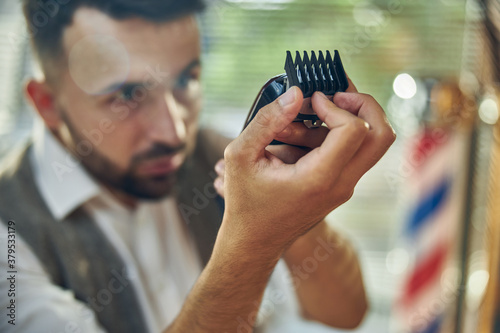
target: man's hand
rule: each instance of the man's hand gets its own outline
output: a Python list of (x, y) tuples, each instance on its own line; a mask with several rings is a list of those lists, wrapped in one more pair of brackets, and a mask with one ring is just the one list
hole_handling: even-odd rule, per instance
[(320, 147), (314, 149), (302, 157), (294, 164), (286, 164), (266, 149), (270, 142), (280, 134), (292, 121), (299, 111), (303, 100), (301, 91), (293, 86), (287, 93), (261, 110), (241, 135), (225, 149), (225, 170), (224, 190), (226, 202), (225, 218), (223, 224), (244, 242), (261, 243), (276, 246), (275, 250), (282, 250), (298, 237), (310, 229), (332, 210), (350, 198), (355, 184), (343, 182), (341, 178), (344, 168), (356, 153), (368, 132), (369, 126), (366, 122), (352, 114), (335, 106), (322, 93), (315, 93), (311, 100), (313, 109), (331, 130)]
[[(194, 287), (177, 319), (165, 332), (215, 332), (252, 330), (257, 309), (274, 266), (283, 254), (291, 271), (307, 257), (316, 253), (318, 242), (325, 244), (346, 244), (322, 221), (323, 217), (351, 197), (355, 185), (361, 176), (377, 162), (394, 140), (394, 133), (388, 123), (381, 107), (369, 96), (353, 92), (337, 93), (332, 102), (320, 93), (315, 93), (311, 99), (313, 109), (328, 127), (311, 132), (291, 123), (299, 111), (303, 100), (301, 91), (294, 86), (276, 101), (263, 108), (240, 136), (226, 148), (224, 165), (218, 164), (217, 169), (220, 176), (215, 183), (217, 190), (225, 196), (226, 209), (211, 258)], [(359, 266), (350, 245), (336, 245), (321, 255), (321, 265), (302, 280), (297, 292), (305, 317), (339, 327), (352, 327), (358, 324), (367, 307)], [(273, 139), (306, 147), (297, 151), (286, 148), (269, 148), (269, 144)]]
[[(243, 242), (248, 241), (274, 245), (282, 249), (309, 230), (331, 211), (350, 198), (359, 178), (377, 162), (394, 140), (394, 134), (381, 107), (371, 96), (357, 93), (337, 93), (334, 97), (334, 104), (321, 93), (315, 93), (311, 99), (312, 107), (329, 130), (323, 142), (300, 158), (293, 164), (286, 163), (270, 152), (268, 145), (274, 138), (284, 142), (290, 133), (290, 124), (297, 114), (302, 103), (302, 95), (300, 89), (292, 88), (279, 99), (262, 109), (241, 135), (227, 147), (225, 157), (225, 168), (223, 191), (226, 201), (225, 227)], [(304, 142), (304, 138), (291, 135), (290, 139)], [(310, 130), (302, 133), (307, 136)]]
[[(270, 145), (265, 149), (286, 164), (294, 164), (302, 157), (313, 149), (320, 146), (325, 139), (329, 131), (326, 127), (312, 128), (308, 128), (301, 122), (293, 122), (284, 129), (277, 137), (284, 143), (280, 145)], [(224, 185), (225, 163), (223, 158), (215, 165), (215, 170), (217, 174), (214, 184), (218, 194), (224, 197)]]
[[(351, 243), (345, 240), (323, 220), (303, 236), (292, 242), (283, 256), (297, 284), (295, 285), (303, 315), (308, 318), (339, 328), (354, 328), (360, 323), (367, 309), (367, 304), (359, 262)], [(348, 177), (346, 182), (337, 179), (334, 183), (353, 188), (359, 178), (379, 160), (395, 139), (394, 134), (381, 108), (370, 96), (358, 94), (356, 89), (350, 80), (348, 92), (353, 94), (336, 94), (334, 102), (344, 107), (346, 111), (368, 122), (371, 129), (360, 139), (361, 143), (351, 158), (346, 163), (339, 177)], [(268, 146), (266, 150), (287, 165), (297, 163), (304, 155), (323, 145), (330, 131), (326, 126), (311, 130), (300, 123), (292, 123), (274, 138), (289, 145)], [(301, 269), (303, 263), (317, 257), (320, 244), (335, 244), (329, 255), (316, 261), (317, 268), (306, 275)], [(224, 197), (225, 161), (221, 160), (216, 166), (218, 177), (215, 182), (216, 189)], [(335, 105), (315, 97), (313, 99), (314, 106), (318, 105), (336, 112)], [(334, 126), (331, 130), (338, 130)]]

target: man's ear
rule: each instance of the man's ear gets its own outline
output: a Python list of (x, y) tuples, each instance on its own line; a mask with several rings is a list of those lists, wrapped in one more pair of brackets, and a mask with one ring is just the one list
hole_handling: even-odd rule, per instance
[(54, 96), (48, 84), (44, 81), (39, 81), (32, 79), (25, 85), (25, 92), (28, 99), (32, 105), (44, 121), (47, 127), (52, 130), (56, 130), (60, 125), (61, 121), (59, 113), (55, 105)]

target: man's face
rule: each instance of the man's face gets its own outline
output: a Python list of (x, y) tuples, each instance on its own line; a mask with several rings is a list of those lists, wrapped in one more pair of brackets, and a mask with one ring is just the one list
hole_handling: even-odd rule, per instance
[(117, 21), (94, 9), (82, 8), (75, 13), (73, 24), (65, 30), (63, 37), (64, 55), (68, 65), (63, 67), (55, 94), (55, 104), (61, 120), (55, 131), (66, 146), (82, 159), (82, 163), (96, 178), (111, 188), (139, 198), (161, 198), (169, 193), (175, 180), (176, 173), (195, 143), (198, 113), (201, 106), (199, 33), (196, 21), (192, 16), (165, 23), (153, 23), (137, 18)]

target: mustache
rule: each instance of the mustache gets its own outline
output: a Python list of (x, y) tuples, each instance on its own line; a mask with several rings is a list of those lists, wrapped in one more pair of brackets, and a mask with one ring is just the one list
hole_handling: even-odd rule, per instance
[(186, 144), (181, 144), (177, 146), (170, 146), (159, 143), (155, 143), (151, 149), (143, 153), (141, 153), (133, 157), (131, 163), (133, 166), (140, 162), (151, 159), (170, 156), (174, 154), (182, 151), (186, 149)]

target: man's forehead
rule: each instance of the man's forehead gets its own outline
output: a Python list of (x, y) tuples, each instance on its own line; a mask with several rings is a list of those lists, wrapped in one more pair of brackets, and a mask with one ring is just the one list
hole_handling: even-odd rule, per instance
[(79, 39), (87, 35), (100, 34), (112, 35), (119, 40), (126, 41), (135, 38), (146, 38), (151, 39), (164, 37), (168, 36), (172, 37), (184, 35), (194, 32), (198, 33), (198, 26), (194, 16), (187, 16), (177, 19), (169, 21), (157, 23), (149, 21), (138, 17), (119, 20), (111, 17), (99, 10), (87, 7), (81, 7), (75, 13), (71, 25), (64, 30), (63, 40), (67, 46), (71, 46), (71, 42)]
[(140, 18), (117, 20), (110, 17), (98, 10), (90, 8), (80, 8), (75, 12), (73, 23), (65, 29), (63, 37), (63, 48), (68, 64), (69, 73), (75, 83), (88, 93), (95, 94), (99, 93), (103, 87), (113, 83), (124, 81), (130, 76), (135, 76), (136, 79), (150, 68), (160, 66), (163, 70), (174, 74), (183, 70), (185, 66), (199, 57), (199, 36), (197, 23), (193, 16), (185, 17), (163, 23), (153, 23)]

